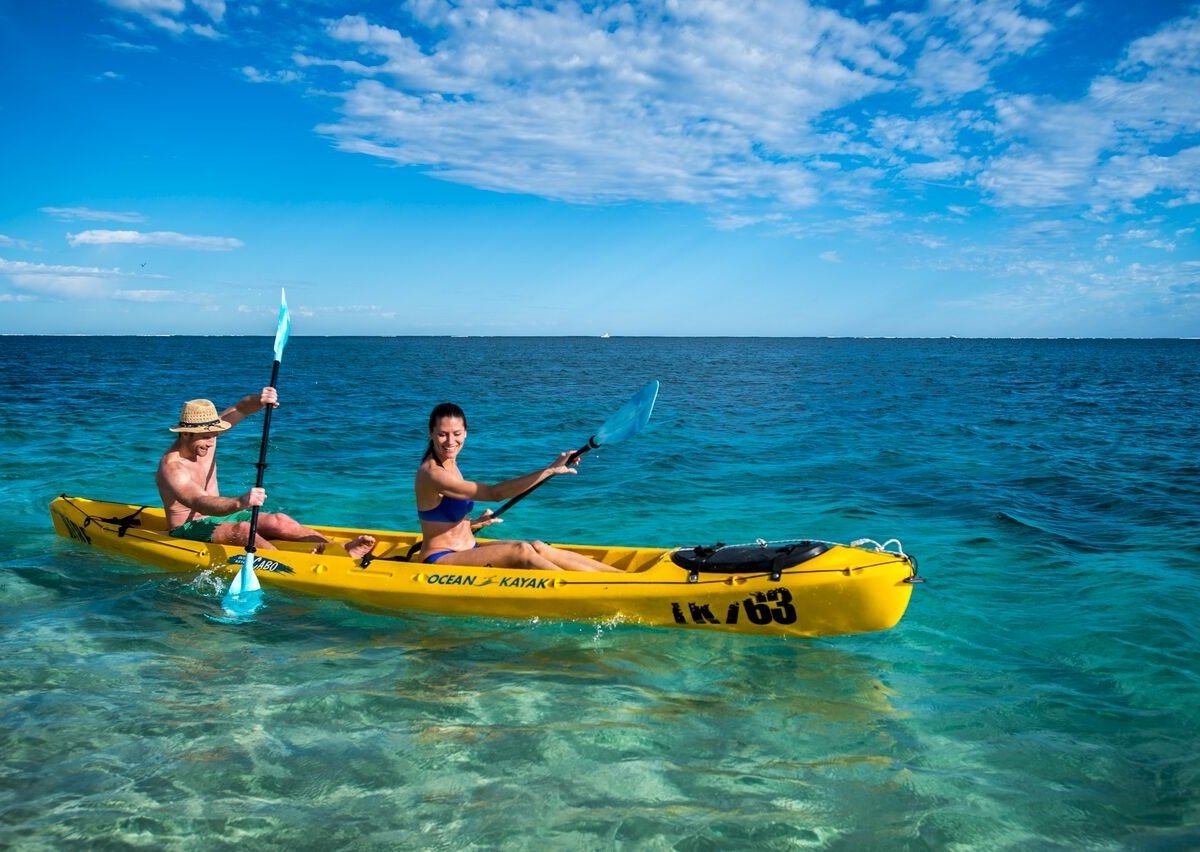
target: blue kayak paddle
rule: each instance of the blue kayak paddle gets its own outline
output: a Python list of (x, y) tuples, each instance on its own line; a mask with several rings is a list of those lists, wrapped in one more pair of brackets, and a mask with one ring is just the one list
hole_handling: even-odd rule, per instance
[[(569, 465), (576, 463), (581, 456), (591, 450), (627, 439), (639, 433), (646, 426), (653, 410), (659, 388), (659, 381), (651, 380), (604, 423), (584, 445), (572, 453), (567, 462)], [(545, 479), (504, 503), (491, 517), (497, 517), (534, 491), (549, 479)]]
[[(255, 505), (252, 509), (245, 554), (241, 569), (230, 585), (222, 601), (222, 607), (230, 614), (240, 616), (252, 615), (262, 604), (262, 588), (254, 571), (255, 543), (260, 507)], [(291, 323), (286, 301), (285, 291), (281, 289), (281, 303), (274, 347), (274, 359), (269, 387), (276, 387), (283, 352), (290, 334)], [(269, 435), (273, 406), (266, 406), (264, 413), (263, 430), (257, 467), (256, 488), (261, 488), (264, 480)]]

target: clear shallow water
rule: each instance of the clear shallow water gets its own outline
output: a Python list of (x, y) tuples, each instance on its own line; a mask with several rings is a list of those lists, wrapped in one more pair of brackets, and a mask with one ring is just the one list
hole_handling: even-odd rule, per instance
[[(664, 383), (653, 421), (642, 436), (588, 455), (578, 477), (551, 482), (507, 515), (505, 534), (569, 541), (677, 544), (793, 537), (902, 539), (928, 576), (899, 627), (881, 634), (806, 642), (620, 627), (385, 615), (274, 591), (251, 625), (215, 624), (221, 590), (205, 577), (165, 575), (55, 538), (45, 506), (58, 493), (153, 502), (152, 470), (184, 398), (207, 394), (223, 405), (270, 377), (269, 338), (0, 338), (0, 544), (0, 845), (19, 848), (672, 849), (1188, 849), (1200, 846), (1200, 626), (1200, 416), (1195, 413), (1200, 344), (1192, 341), (958, 341), (664, 339), (295, 339), (285, 353), (267, 477), (272, 507), (322, 522), (412, 528), (411, 480), (429, 407), (445, 398), (462, 402), (472, 423), (465, 469), (491, 481), (521, 473), (582, 442), (649, 377)], [(222, 482), (227, 493), (252, 485), (261, 421), (255, 419), (222, 439)]]

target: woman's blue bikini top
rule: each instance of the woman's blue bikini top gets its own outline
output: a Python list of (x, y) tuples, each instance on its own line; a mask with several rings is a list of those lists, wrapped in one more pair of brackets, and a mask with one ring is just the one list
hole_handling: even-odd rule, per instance
[(474, 507), (474, 501), (470, 500), (447, 497), (443, 495), (438, 505), (428, 510), (418, 510), (418, 516), (420, 520), (426, 521), (450, 523), (456, 523), (460, 521), (472, 512)]

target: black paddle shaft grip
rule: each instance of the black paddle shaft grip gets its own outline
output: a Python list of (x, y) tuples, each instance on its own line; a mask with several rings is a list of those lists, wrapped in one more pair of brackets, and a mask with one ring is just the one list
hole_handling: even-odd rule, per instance
[[(264, 482), (271, 417), (274, 406), (269, 405), (265, 407), (262, 439), (260, 446), (260, 452), (257, 464), (256, 488), (261, 488)], [(255, 505), (252, 509), (246, 549), (249, 554), (255, 552), (255, 543), (260, 507)], [(280, 365), (280, 360), (275, 360), (273, 364), (270, 385), (273, 389), (277, 384)]]

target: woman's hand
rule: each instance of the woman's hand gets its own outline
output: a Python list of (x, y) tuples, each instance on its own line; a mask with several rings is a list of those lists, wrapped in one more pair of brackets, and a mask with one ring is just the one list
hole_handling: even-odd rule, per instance
[(575, 467), (579, 462), (579, 458), (574, 451), (568, 451), (560, 454), (557, 458), (546, 470), (552, 475), (567, 474), (577, 474)]
[(498, 523), (503, 523), (503, 518), (494, 516), (493, 511), (489, 508), (475, 519), (471, 521), (471, 527), (472, 531), (476, 531), (485, 527)]

